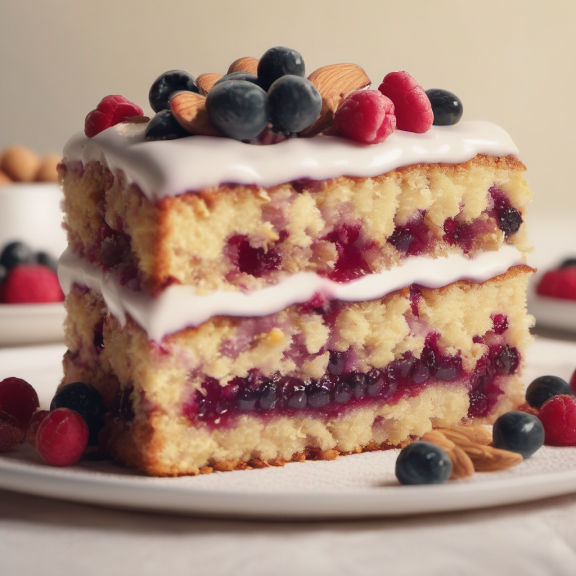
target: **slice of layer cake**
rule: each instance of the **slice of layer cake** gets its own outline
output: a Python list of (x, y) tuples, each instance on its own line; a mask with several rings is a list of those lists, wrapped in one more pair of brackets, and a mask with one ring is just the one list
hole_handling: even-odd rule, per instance
[(490, 123), (474, 122), (432, 127), (424, 135), (397, 130), (380, 143), (362, 145), (337, 137), (292, 138), (272, 145), (256, 145), (227, 138), (193, 135), (166, 141), (146, 141), (151, 125), (122, 123), (89, 138), (80, 134), (69, 141), (59, 170), (64, 189), (69, 248), (60, 260), (59, 275), (67, 297), (65, 382), (83, 380), (98, 388), (110, 412), (99, 440), (112, 457), (155, 475), (178, 475), (270, 465), (400, 445), (432, 429), (472, 422), (489, 422), (521, 402), (521, 377), (532, 322), (525, 309), (526, 283), (532, 271), (525, 263), (524, 211), (530, 197), (515, 146), (504, 131)]

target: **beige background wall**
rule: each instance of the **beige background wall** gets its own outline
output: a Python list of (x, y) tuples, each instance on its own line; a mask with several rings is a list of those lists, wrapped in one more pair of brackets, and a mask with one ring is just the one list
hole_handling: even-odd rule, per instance
[(39, 152), (59, 151), (71, 133), (82, 129), (85, 115), (108, 93), (123, 94), (150, 111), (147, 101), (149, 86), (166, 69), (181, 68), (195, 75), (205, 72), (225, 72), (230, 62), (243, 55), (259, 56), (273, 45), (288, 45), (302, 52), (309, 72), (327, 63), (352, 62), (362, 65), (377, 86), (387, 71), (407, 69), (425, 88), (442, 87), (457, 93), (464, 103), (464, 119), (487, 119), (500, 124), (512, 134), (529, 169), (528, 180), (537, 193), (533, 214), (543, 214), (562, 206), (562, 211), (576, 209), (572, 171), (576, 150), (573, 136), (576, 126), (576, 3), (572, 1), (440, 0), (431, 1), (341, 0), (228, 1), (212, 0), (126, 1), (0, 0), (0, 147), (15, 143), (25, 144)]

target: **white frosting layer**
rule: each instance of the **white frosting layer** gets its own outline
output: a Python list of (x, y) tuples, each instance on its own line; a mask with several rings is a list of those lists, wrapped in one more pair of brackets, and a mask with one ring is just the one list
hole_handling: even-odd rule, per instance
[(136, 183), (148, 198), (157, 199), (226, 183), (251, 184), (268, 187), (303, 178), (318, 180), (340, 176), (373, 177), (405, 165), (440, 162), (455, 163), (466, 161), (481, 153), (493, 156), (517, 155), (518, 151), (510, 137), (503, 129), (489, 122), (473, 121), (445, 127), (435, 126), (424, 135), (397, 130), (382, 144), (363, 145), (342, 138), (324, 137), (290, 139), (274, 145), (253, 145), (227, 138), (195, 136), (169, 141), (146, 142), (144, 138), (145, 124), (120, 124), (104, 131), (91, 139), (80, 133), (71, 138), (64, 150), (65, 161), (100, 162), (113, 172), (122, 169), (129, 183)]
[(158, 341), (167, 335), (189, 327), (196, 326), (216, 315), (245, 316), (261, 316), (276, 313), (295, 303), (303, 303), (311, 299), (315, 293), (320, 293), (328, 298), (354, 302), (379, 298), (393, 291), (415, 283), (432, 288), (441, 287), (461, 279), (466, 279), (482, 282), (503, 273), (511, 266), (523, 263), (522, 255), (515, 247), (505, 245), (500, 250), (484, 253), (472, 260), (455, 254), (444, 258), (412, 257), (406, 260), (403, 265), (379, 273), (371, 274), (347, 283), (340, 284), (312, 273), (298, 273), (273, 286), (247, 293), (226, 291), (217, 291), (201, 296), (195, 294), (193, 286), (175, 285), (166, 288), (157, 299), (122, 287), (113, 273), (103, 273), (87, 261), (68, 249), (62, 256), (59, 263), (58, 272), (61, 285), (65, 293), (69, 292), (74, 284), (87, 287), (101, 294), (110, 312), (124, 325), (128, 314), (148, 333), (150, 339)]

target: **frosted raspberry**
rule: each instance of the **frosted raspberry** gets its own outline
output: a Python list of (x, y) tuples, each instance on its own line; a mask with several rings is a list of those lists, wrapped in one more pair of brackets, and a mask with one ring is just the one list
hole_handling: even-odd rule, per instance
[(406, 71), (388, 73), (379, 87), (379, 91), (391, 100), (394, 105), (398, 129), (418, 133), (425, 133), (431, 128), (434, 117), (430, 101), (424, 90)]
[(348, 95), (337, 109), (334, 119), (334, 128), (344, 136), (361, 143), (370, 144), (383, 142), (393, 131), (396, 126), (396, 119), (394, 113), (394, 105), (389, 99), (376, 90), (359, 90)]
[(102, 99), (95, 110), (93, 110), (86, 116), (84, 133), (90, 138), (95, 136), (104, 130), (134, 116), (143, 116), (143, 109), (122, 96), (118, 95), (110, 95)]
[(64, 295), (61, 289), (56, 273), (47, 267), (40, 265), (20, 265), (10, 271), (7, 278), (2, 287), (1, 301), (5, 303), (17, 304), (30, 303), (38, 303), (59, 302), (64, 300)]
[(568, 395), (558, 395), (551, 398), (543, 404), (539, 411), (538, 416), (544, 427), (545, 431), (545, 444), (549, 445), (564, 446), (576, 446), (576, 397)]
[(576, 300), (576, 266), (569, 267), (548, 271), (541, 279), (537, 287), (537, 293), (541, 295), (546, 296), (565, 299)]
[(20, 424), (16, 417), (4, 411), (0, 410), (0, 452), (3, 452), (11, 450), (17, 447), (24, 439), (25, 433), (20, 426)]
[(17, 419), (21, 428), (25, 431), (33, 414), (39, 406), (38, 395), (32, 386), (24, 380), (16, 377), (8, 377), (0, 382), (0, 411), (6, 412)]
[(87, 424), (79, 414), (67, 408), (58, 408), (47, 415), (38, 427), (36, 438), (36, 448), (45, 461), (54, 466), (65, 466), (75, 464), (79, 460), (87, 445), (89, 432)]
[(50, 412), (47, 410), (37, 410), (33, 415), (31, 419), (28, 427), (27, 436), (27, 441), (34, 447), (36, 447), (36, 442), (37, 432), (40, 425), (44, 419)]

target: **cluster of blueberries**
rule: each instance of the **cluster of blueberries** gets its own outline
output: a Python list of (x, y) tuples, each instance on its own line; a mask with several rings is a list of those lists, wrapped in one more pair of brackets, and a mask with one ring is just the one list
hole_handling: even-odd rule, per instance
[[(312, 82), (305, 78), (305, 65), (302, 56), (294, 49), (278, 46), (270, 49), (260, 58), (256, 75), (245, 72), (231, 72), (216, 82), (206, 98), (206, 107), (211, 123), (228, 137), (243, 141), (254, 141), (271, 124), (273, 133), (285, 136), (292, 136), (311, 126), (319, 117), (322, 106), (322, 97)], [(176, 121), (170, 110), (170, 96), (179, 91), (200, 92), (194, 78), (186, 72), (179, 70), (170, 70), (159, 76), (152, 85), (149, 94), (150, 105), (156, 114), (149, 123), (146, 130), (146, 140), (163, 140), (180, 138), (191, 135)], [(426, 93), (432, 105), (435, 125), (451, 125), (458, 122), (463, 112), (462, 103), (453, 93), (440, 89), (430, 89)]]
[[(443, 483), (449, 479), (452, 469), (452, 464), (449, 457), (443, 449), (429, 442), (419, 441), (410, 444), (401, 451), (396, 462), (396, 476), (401, 483), (410, 485)], [(527, 458), (533, 455), (543, 445), (548, 432), (541, 419), (534, 415), (521, 411), (510, 411), (500, 416), (495, 422), (493, 428), (493, 445), (497, 448), (518, 453)], [(549, 400), (559, 395), (575, 396), (571, 387), (564, 379), (550, 375), (537, 377), (526, 389), (526, 402), (532, 408), (539, 409)]]
[[(274, 133), (291, 134), (300, 132), (314, 123), (321, 111), (322, 99), (316, 87), (305, 76), (305, 65), (302, 56), (295, 50), (283, 47), (275, 47), (268, 50), (259, 61), (257, 75), (244, 72), (232, 72), (218, 80), (207, 96), (206, 107), (212, 124), (228, 137), (240, 140), (250, 140), (258, 137), (271, 122)], [(173, 117), (169, 109), (169, 100), (172, 93), (184, 90), (200, 93), (193, 77), (184, 71), (172, 70), (161, 75), (152, 85), (149, 95), (150, 104), (156, 114), (147, 127), (146, 138), (150, 140), (189, 135)]]

